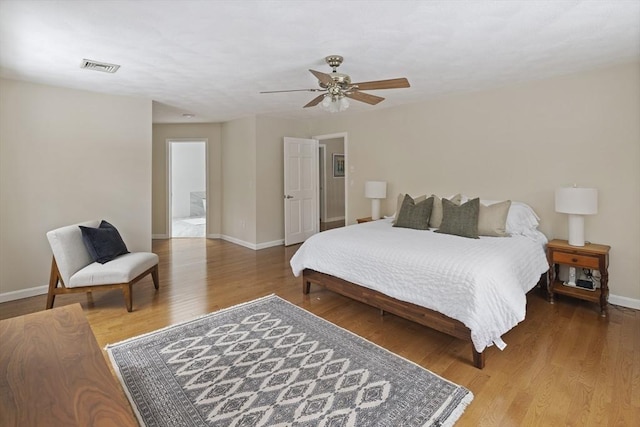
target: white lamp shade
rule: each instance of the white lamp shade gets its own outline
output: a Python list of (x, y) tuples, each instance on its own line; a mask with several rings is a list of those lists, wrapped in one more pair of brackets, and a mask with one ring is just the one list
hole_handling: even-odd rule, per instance
[(591, 215), (597, 213), (598, 200), (597, 189), (592, 188), (564, 187), (556, 189), (555, 194), (555, 208), (556, 212), (569, 214), (584, 215)]
[(386, 198), (387, 183), (383, 181), (366, 181), (365, 184), (365, 197), (373, 199), (382, 199)]

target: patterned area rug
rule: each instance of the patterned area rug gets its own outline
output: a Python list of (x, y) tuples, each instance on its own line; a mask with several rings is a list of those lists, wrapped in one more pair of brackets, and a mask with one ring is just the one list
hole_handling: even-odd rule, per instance
[(108, 353), (141, 425), (149, 427), (162, 426), (333, 426), (452, 426), (473, 398), (472, 392), (426, 370), (421, 367), (316, 316), (276, 296), (272, 295), (106, 347)]

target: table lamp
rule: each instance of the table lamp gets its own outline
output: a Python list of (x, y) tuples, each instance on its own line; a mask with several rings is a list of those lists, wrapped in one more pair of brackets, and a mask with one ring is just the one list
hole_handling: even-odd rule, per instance
[(386, 191), (387, 183), (383, 181), (366, 181), (365, 184), (365, 197), (372, 199), (372, 220), (376, 220), (380, 219), (380, 199), (386, 198)]
[(569, 235), (568, 244), (574, 246), (585, 246), (584, 233), (584, 215), (591, 215), (597, 213), (597, 189), (593, 188), (580, 188), (574, 185), (574, 187), (565, 187), (556, 189), (555, 194), (555, 211), (561, 213), (565, 213), (569, 215)]

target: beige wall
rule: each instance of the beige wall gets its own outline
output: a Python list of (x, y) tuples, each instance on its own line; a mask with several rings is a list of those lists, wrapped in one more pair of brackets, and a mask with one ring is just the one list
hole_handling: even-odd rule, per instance
[(284, 234), (284, 148), (283, 140), (285, 136), (294, 137), (306, 137), (306, 122), (296, 121), (260, 116), (257, 120), (256, 144), (257, 204), (257, 244), (263, 244), (283, 240)]
[(153, 230), (153, 235), (157, 237), (168, 237), (167, 222), (167, 140), (176, 140), (194, 138), (207, 139), (207, 151), (208, 155), (207, 164), (209, 174), (207, 184), (208, 197), (207, 204), (207, 236), (220, 236), (222, 228), (222, 152), (221, 132), (222, 125), (215, 123), (205, 123), (197, 124), (153, 124), (153, 216), (152, 220)]
[(305, 122), (265, 117), (252, 116), (220, 124), (153, 124), (153, 235), (166, 237), (166, 187), (167, 183), (166, 168), (166, 139), (207, 138), (209, 143), (209, 196), (213, 205), (208, 212), (208, 237), (221, 237), (254, 248), (282, 240), (284, 231), (283, 220), (282, 184), (283, 180), (283, 136), (304, 136)]
[(284, 238), (283, 175), (283, 136), (304, 136), (306, 127), (305, 122), (274, 118), (263, 116), (259, 117), (251, 116), (222, 124), (223, 166), (223, 220), (222, 233), (224, 238), (254, 248), (260, 248), (278, 243)]
[(383, 204), (383, 214), (392, 214), (395, 209), (395, 196), (398, 192), (449, 194), (459, 192), (488, 199), (512, 199), (530, 203), (542, 219), (540, 228), (549, 238), (567, 238), (567, 217), (554, 211), (554, 188), (574, 183), (599, 189), (599, 214), (585, 218), (585, 234), (588, 241), (612, 245), (609, 271), (611, 295), (640, 300), (640, 136), (640, 64), (636, 63), (471, 94), (450, 96), (425, 103), (353, 115), (333, 116), (312, 122), (313, 134), (348, 132), (348, 221), (353, 223), (357, 217), (369, 215), (370, 205), (362, 195), (365, 180), (387, 180), (389, 196)]
[(345, 217), (345, 178), (338, 177), (338, 178), (333, 177), (333, 154), (344, 154), (344, 137), (321, 140), (320, 143), (326, 145), (326, 159), (325, 166), (326, 188), (326, 203), (327, 217), (326, 221), (334, 221)]
[(252, 116), (227, 122), (222, 125), (223, 198), (222, 203), (222, 235), (226, 238), (252, 244), (256, 244), (256, 117)]
[(44, 286), (48, 283), (51, 255), (45, 233), (54, 228), (92, 219), (106, 219), (119, 229), (129, 250), (151, 250), (151, 100), (107, 95), (0, 79), (0, 294)]

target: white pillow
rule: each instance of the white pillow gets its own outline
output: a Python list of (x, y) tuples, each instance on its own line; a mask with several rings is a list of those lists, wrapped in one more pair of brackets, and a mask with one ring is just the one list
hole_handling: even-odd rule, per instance
[[(507, 218), (506, 225), (506, 232), (509, 234), (519, 234), (526, 235), (531, 230), (537, 229), (540, 219), (532, 208), (527, 204), (522, 202), (512, 201)], [(498, 203), (501, 201), (481, 200), (484, 205), (488, 206), (492, 204)]]
[(506, 231), (506, 222), (510, 208), (511, 203), (510, 199), (506, 201), (487, 205), (480, 203), (479, 207), (478, 224), (478, 235), (483, 236), (504, 237), (509, 235)]

